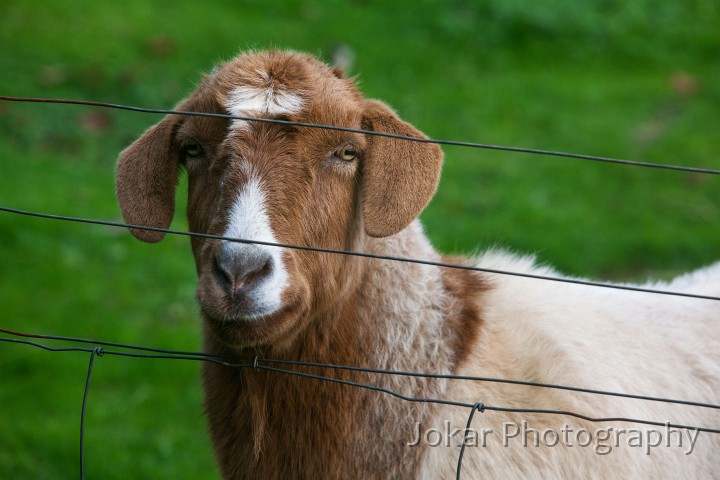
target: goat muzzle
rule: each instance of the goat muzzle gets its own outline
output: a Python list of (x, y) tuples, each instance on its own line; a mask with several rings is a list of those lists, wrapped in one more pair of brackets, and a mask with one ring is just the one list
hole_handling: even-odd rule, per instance
[(229, 297), (241, 297), (257, 287), (272, 274), (274, 262), (271, 255), (266, 251), (253, 245), (244, 245), (240, 248), (224, 246), (213, 259), (213, 276)]

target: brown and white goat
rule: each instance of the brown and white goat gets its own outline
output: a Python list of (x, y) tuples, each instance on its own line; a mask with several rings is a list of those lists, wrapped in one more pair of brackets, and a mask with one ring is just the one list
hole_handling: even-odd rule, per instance
[[(396, 370), (528, 380), (718, 403), (720, 388), (720, 305), (713, 301), (642, 294), (428, 266), (198, 238), (191, 239), (199, 281), (197, 293), (204, 322), (204, 347), (208, 352)], [(188, 217), (191, 231), (260, 241), (313, 246), (440, 261), (416, 219), (436, 191), (443, 156), (438, 146), (356, 133), (236, 120), (168, 115), (121, 154), (117, 170), (117, 195), (127, 223), (167, 228), (173, 215), (176, 180), (183, 166), (189, 177)], [(207, 364), (202, 371), (209, 428), (222, 475), (231, 479), (452, 478), (469, 409), (409, 402), (375, 391), (265, 371)], [(719, 435), (615, 422), (596, 424), (570, 417), (486, 411), (475, 415), (462, 468), (465, 478), (645, 478), (676, 475), (709, 478), (720, 474)], [(380, 102), (362, 98), (353, 81), (306, 54), (274, 51), (241, 55), (209, 74), (178, 109), (331, 125), (421, 137), (421, 133)], [(713, 410), (511, 385), (315, 369), (305, 371), (385, 387), (411, 397), (437, 398), (502, 407), (556, 409), (597, 417), (627, 417), (719, 428), (720, 418)], [(720, 296), (720, 263), (656, 287)], [(492, 250), (478, 258), (452, 261), (511, 271), (558, 275), (528, 259)], [(162, 240), (163, 233), (135, 230), (134, 235), (150, 243)]]

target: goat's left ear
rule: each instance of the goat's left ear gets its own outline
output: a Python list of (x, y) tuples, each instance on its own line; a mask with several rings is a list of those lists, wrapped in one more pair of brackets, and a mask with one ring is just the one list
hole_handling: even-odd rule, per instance
[[(120, 154), (116, 172), (116, 193), (124, 220), (130, 224), (161, 228), (166, 228), (170, 225), (174, 213), (175, 189), (177, 183), (179, 154), (173, 146), (173, 138), (175, 127), (180, 121), (178, 116), (169, 115), (157, 124), (150, 128), (137, 140)], [(145, 230), (131, 229), (131, 233), (139, 239), (151, 243), (160, 241), (164, 236), (163, 232)]]
[[(372, 237), (386, 237), (399, 232), (412, 222), (422, 211), (435, 193), (439, 180), (443, 155), (441, 150), (437, 144), (422, 143), (373, 135), (368, 135), (362, 170), (362, 209), (365, 232)], [(411, 125), (399, 119), (391, 109), (379, 101), (369, 100), (365, 102), (362, 123), (363, 129), (406, 136), (428, 138)]]

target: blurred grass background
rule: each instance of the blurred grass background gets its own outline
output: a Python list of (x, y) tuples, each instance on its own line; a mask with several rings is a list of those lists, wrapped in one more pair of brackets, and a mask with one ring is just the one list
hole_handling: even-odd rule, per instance
[[(0, 18), (0, 94), (75, 98), (169, 108), (191, 90), (203, 72), (242, 49), (276, 47), (309, 51), (328, 60), (343, 51), (367, 96), (385, 99), (405, 118), (432, 137), (557, 150), (720, 169), (720, 7), (715, 0), (592, 0), (416, 1), (332, 0), (177, 2), (5, 0)], [(592, 163), (583, 161), (448, 147), (442, 186), (423, 219), (432, 241), (445, 252), (468, 252), (497, 244), (532, 253), (570, 274), (622, 280), (671, 275), (718, 259), (720, 236), (720, 181), (717, 177)], [(171, 237), (153, 246), (138, 243), (122, 230), (0, 215), (0, 327), (188, 350), (199, 349), (199, 328), (194, 301), (194, 273), (187, 239)], [(96, 361), (88, 408), (86, 447), (87, 478), (148, 478), (211, 479), (217, 476), (202, 417), (197, 364), (104, 357)], [(0, 204), (22, 209), (119, 221), (113, 191), (113, 169), (118, 152), (158, 118), (154, 116), (79, 107), (0, 103)], [(56, 354), (0, 343), (0, 478), (51, 479), (76, 477), (80, 407), (88, 357), (81, 354)], [(186, 228), (182, 207), (173, 227)]]

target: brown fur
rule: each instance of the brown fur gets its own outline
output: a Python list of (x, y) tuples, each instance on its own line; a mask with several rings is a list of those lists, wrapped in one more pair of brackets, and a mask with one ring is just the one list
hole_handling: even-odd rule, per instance
[[(479, 333), (482, 314), (482, 292), (490, 288), (486, 280), (475, 272), (467, 270), (443, 268), (442, 272), (444, 285), (454, 302), (452, 306), (452, 313), (447, 316), (447, 336), (455, 340), (449, 348), (455, 353), (455, 365), (465, 364), (472, 346), (476, 345)], [(467, 264), (467, 259), (459, 257), (445, 257), (442, 262), (450, 264), (463, 265)]]
[[(375, 237), (385, 237), (395, 234), (404, 228), (422, 211), (437, 188), (440, 172), (438, 161), (443, 156), (437, 144), (426, 144), (400, 140), (377, 136), (371, 136), (368, 140), (367, 156), (363, 170), (363, 213), (366, 234)], [(363, 118), (363, 127), (368, 130), (421, 138), (426, 138), (420, 132), (407, 123), (399, 122), (392, 111), (382, 103), (375, 101), (367, 101)]]
[[(227, 213), (237, 192), (249, 181), (242, 162), (248, 162), (263, 181), (270, 221), (278, 242), (341, 249), (410, 255), (420, 239), (409, 226), (431, 198), (438, 183), (442, 154), (438, 146), (343, 132), (255, 123), (248, 129), (236, 129), (226, 120), (169, 115), (121, 154), (117, 171), (117, 193), (125, 219), (132, 223), (166, 228), (172, 217), (175, 184), (183, 145), (199, 143), (204, 149), (204, 159), (187, 161), (189, 180), (188, 214), (191, 231), (222, 234), (228, 223)], [(417, 369), (449, 373), (457, 369), (477, 336), (480, 311), (468, 293), (484, 287), (478, 277), (468, 272), (445, 272), (427, 280), (434, 294), (401, 304), (410, 282), (423, 282), (428, 270), (416, 265), (381, 262), (323, 253), (284, 250), (282, 258), (291, 282), (282, 295), (282, 309), (269, 317), (253, 322), (241, 320), (242, 309), (225, 295), (212, 273), (214, 259), (221, 246), (219, 241), (193, 238), (192, 243), (199, 279), (198, 294), (204, 321), (204, 347), (208, 352), (370, 367)], [(402, 401), (376, 392), (272, 372), (208, 365), (202, 370), (209, 429), (224, 478), (407, 478), (417, 475), (424, 449), (406, 446), (413, 422), (422, 422), (434, 413), (431, 406)], [(291, 53), (269, 52), (243, 55), (220, 67), (178, 108), (222, 113), (236, 85), (291, 91), (304, 99), (302, 112), (285, 116), (289, 120), (342, 126), (422, 137), (421, 133), (380, 102), (364, 100), (352, 82), (309, 56)], [(344, 371), (304, 368), (306, 372), (391, 388), (411, 396), (427, 397), (439, 394), (444, 388), (442, 381), (374, 375)], [(359, 151), (354, 162), (340, 162), (334, 153), (349, 143)], [(159, 241), (163, 234), (133, 230), (133, 234), (144, 241)], [(443, 318), (438, 333), (432, 323), (425, 324), (424, 316)], [(445, 346), (437, 352), (423, 350), (430, 340)], [(400, 335), (401, 345), (394, 343), (393, 335)]]

